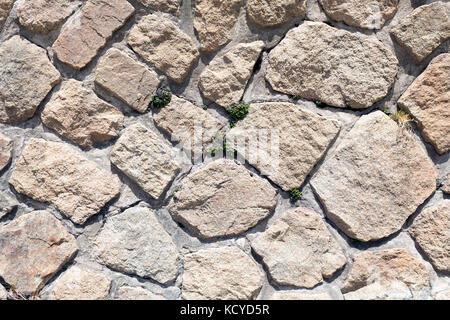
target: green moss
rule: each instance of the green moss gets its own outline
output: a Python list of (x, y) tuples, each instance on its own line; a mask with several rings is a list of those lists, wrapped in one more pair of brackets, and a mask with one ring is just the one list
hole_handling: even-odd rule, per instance
[(159, 109), (164, 107), (170, 103), (171, 99), (171, 93), (169, 90), (165, 89), (159, 88), (153, 96), (151, 102), (152, 106)]
[(228, 113), (231, 119), (230, 126), (231, 128), (234, 127), (237, 122), (245, 118), (248, 113), (249, 108), (249, 104), (240, 104), (233, 107), (229, 110), (228, 109)]
[(294, 189), (289, 190), (289, 194), (291, 199), (293, 200), (297, 200), (301, 198), (302, 198), (302, 192), (296, 188), (292, 188)]
[(293, 100), (298, 101), (301, 97), (298, 95), (293, 95), (292, 98)]

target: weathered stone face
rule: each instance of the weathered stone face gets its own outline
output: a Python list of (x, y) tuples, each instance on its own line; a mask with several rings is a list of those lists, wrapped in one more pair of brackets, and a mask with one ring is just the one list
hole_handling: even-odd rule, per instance
[(262, 277), (254, 260), (238, 248), (234, 247), (212, 248), (202, 250), (186, 255), (184, 261), (184, 270), (182, 288), (182, 298), (188, 300), (244, 300), (255, 299), (259, 292), (262, 286)]
[(32, 32), (42, 34), (46, 34), (55, 29), (67, 18), (73, 13), (80, 4), (80, 2), (76, 0), (25, 0), (18, 5), (17, 14), (20, 24)]
[(225, 54), (215, 57), (205, 69), (200, 76), (199, 87), (205, 97), (210, 100), (227, 109), (233, 105), (238, 104), (241, 99), (256, 62), (265, 44), (261, 41), (257, 41), (246, 44), (239, 44), (226, 52)]
[(275, 1), (265, 0), (249, 0), (247, 3), (247, 11), (249, 19), (256, 24), (263, 27), (275, 27), (284, 24), (297, 17), (302, 18), (305, 16), (306, 10), (306, 0), (279, 0)]
[(349, 107), (357, 109), (368, 108), (374, 103), (385, 97), (393, 84), (398, 70), (398, 61), (392, 52), (380, 42), (373, 41), (358, 33), (352, 33), (331, 27), (324, 23), (316, 22), (305, 22), (300, 26), (289, 31), (286, 36), (270, 53), (266, 74), (266, 78), (274, 90), (293, 95), (298, 95), (306, 99), (323, 102), (329, 105), (342, 108)]
[(355, 256), (353, 264), (349, 274), (341, 289), (346, 298), (360, 298), (385, 299), (391, 298), (404, 299), (418, 295), (420, 291), (429, 288), (429, 273), (424, 264), (412, 256), (409, 252), (404, 249), (399, 248), (397, 249), (387, 249), (360, 253)]
[(168, 207), (171, 214), (178, 221), (189, 226), (198, 236), (205, 239), (226, 236), (234, 236), (244, 232), (269, 215), (276, 205), (276, 190), (266, 181), (252, 174), (243, 166), (236, 164), (233, 160), (219, 159), (207, 165), (199, 171), (191, 174), (184, 179), (181, 187), (175, 194)]
[(108, 299), (111, 282), (102, 272), (83, 265), (76, 265), (71, 267), (66, 271), (57, 279), (55, 280), (55, 284), (49, 296), (50, 300), (104, 300)]
[(0, 276), (18, 292), (27, 295), (38, 292), (50, 278), (54, 274), (76, 254), (78, 248), (74, 237), (68, 233), (62, 225), (56, 218), (46, 211), (34, 211), (13, 220), (8, 224), (0, 227), (0, 267)]
[(340, 130), (340, 125), (338, 121), (328, 119), (305, 109), (301, 106), (288, 103), (274, 102), (250, 104), (249, 113), (244, 120), (239, 121), (236, 125), (227, 135), (227, 143), (238, 151), (252, 165), (285, 191), (300, 187), (309, 173), (323, 156), (328, 147)]
[(154, 294), (151, 292), (142, 288), (125, 286), (121, 286), (118, 290), (118, 300), (167, 300), (162, 296)]
[(129, 126), (116, 143), (110, 155), (110, 161), (120, 170), (137, 184), (147, 193), (155, 199), (159, 199), (179, 171), (179, 167), (175, 161), (175, 152), (168, 142), (147, 128), (140, 124)]
[(120, 110), (100, 99), (96, 95), (91, 89), (85, 87), (82, 82), (71, 79), (62, 84), (61, 89), (56, 93), (52, 97), (41, 114), (41, 118), (44, 125), (54, 130), (59, 134), (76, 143), (85, 148), (91, 148), (94, 143), (106, 141), (117, 137), (123, 127), (123, 122), (124, 116)]
[(270, 300), (284, 300), (282, 301), (291, 300), (333, 300), (333, 298), (327, 293), (307, 293), (291, 291), (276, 291), (270, 298)]
[(0, 219), (10, 213), (18, 206), (18, 202), (11, 196), (8, 193), (4, 192), (0, 192)]
[(60, 74), (54, 66), (50, 63), (45, 50), (18, 36), (14, 36), (0, 44), (0, 80), (0, 113), (0, 122), (7, 123), (21, 122), (27, 120), (33, 116), (38, 106), (44, 99), (50, 91), (60, 80)]
[(5, 288), (1, 285), (0, 286), (0, 300), (6, 300), (8, 296), (8, 294)]
[(339, 145), (333, 155), (320, 168), (311, 181), (311, 185), (324, 206), (327, 216), (345, 233), (350, 237), (363, 241), (377, 240), (389, 236), (400, 229), (406, 220), (434, 191), (436, 187), (436, 173), (431, 162), (423, 149), (406, 130), (402, 129), (393, 121), (380, 111), (361, 117)]
[(243, 4), (243, 0), (229, 0), (225, 1), (221, 0), (194, 0), (194, 26), (201, 45), (201, 50), (207, 52), (214, 52), (226, 44), (231, 40), (233, 30), (238, 18), (240, 10)]
[(443, 186), (442, 189), (443, 192), (447, 194), (450, 194), (450, 172), (447, 176), (446, 181)]
[(0, 171), (2, 170), (10, 163), (12, 155), (13, 141), (7, 137), (4, 136), (0, 134)]
[(398, 101), (398, 105), (409, 112), (417, 122), (421, 129), (425, 140), (431, 143), (439, 154), (443, 154), (450, 150), (450, 58), (450, 53), (446, 53), (438, 56), (433, 59), (422, 74), (418, 76)]
[(415, 9), (409, 14), (400, 20), (397, 25), (391, 29), (391, 33), (397, 41), (408, 53), (418, 63), (422, 61), (430, 54), (441, 44), (450, 38), (450, 2), (438, 1), (427, 5), (423, 5)]
[(351, 26), (367, 29), (381, 29), (387, 21), (393, 17), (397, 10), (398, 0), (372, 0), (368, 1), (352, 0), (320, 0), (320, 3), (328, 16), (332, 19), (339, 22), (343, 22)]
[(93, 215), (99, 212), (104, 205), (119, 194), (121, 184), (118, 178), (100, 167), (93, 162), (79, 155), (74, 149), (63, 143), (53, 142), (32, 138), (28, 142), (12, 173), (9, 182), (18, 192), (38, 201), (51, 203), (60, 211), (74, 222), (78, 224), (82, 224)]
[(437, 270), (444, 272), (450, 272), (450, 200), (443, 200), (436, 204), (423, 210), (418, 216), (409, 230), (409, 232)]
[(250, 242), (255, 252), (262, 257), (264, 263), (267, 267), (272, 278), (277, 284), (284, 285), (310, 288), (322, 282), (324, 277), (328, 278), (345, 265), (346, 259), (342, 250), (327, 229), (325, 224), (316, 212), (303, 208), (297, 208), (286, 211), (282, 217), (278, 220), (263, 233)]
[(156, 11), (160, 11), (178, 15), (182, 1), (183, 0), (136, 0), (146, 7)]
[(135, 11), (133, 6), (127, 0), (87, 0), (80, 12), (73, 16), (64, 26), (60, 34), (52, 47), (54, 52), (59, 60), (73, 68), (78, 70), (84, 68), (97, 54), (114, 32), (124, 25), (126, 21)]
[(192, 68), (199, 58), (199, 52), (191, 38), (180, 29), (174, 25), (172, 21), (164, 17), (153, 15), (149, 15), (142, 18), (133, 28), (130, 32), (128, 38), (128, 43), (137, 54), (160, 71), (164, 73), (173, 81), (177, 83), (182, 83), (185, 79)]
[(119, 50), (111, 47), (100, 60), (95, 73), (95, 83), (103, 88), (124, 102), (133, 109), (142, 113), (146, 111), (153, 95), (159, 86), (160, 82), (156, 73)]
[(178, 269), (177, 265), (179, 257), (178, 251), (170, 236), (159, 222), (154, 213), (151, 209), (144, 207), (133, 207), (119, 214), (107, 218), (106, 222), (93, 244), (93, 255), (97, 261), (108, 266), (112, 269), (146, 278), (150, 278), (164, 284), (172, 282), (178, 276)]
[(10, 11), (14, 4), (16, 0), (0, 0), (0, 32), (8, 16)]

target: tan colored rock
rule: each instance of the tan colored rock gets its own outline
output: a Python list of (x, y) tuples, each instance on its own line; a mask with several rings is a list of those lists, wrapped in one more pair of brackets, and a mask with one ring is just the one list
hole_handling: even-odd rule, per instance
[(0, 32), (2, 28), (16, 0), (0, 0)]
[(7, 300), (8, 294), (8, 293), (5, 288), (1, 285), (0, 286), (0, 300)]
[(112, 36), (114, 32), (124, 25), (127, 20), (135, 11), (134, 7), (126, 0), (88, 0), (80, 11), (75, 14), (63, 27), (60, 34), (52, 46), (53, 51), (58, 59), (62, 62), (77, 70), (84, 68), (97, 54), (100, 50)]
[(93, 215), (97, 214), (104, 205), (119, 194), (121, 184), (118, 177), (101, 168), (95, 163), (81, 156), (73, 148), (66, 144), (57, 142), (52, 142), (40, 139), (32, 138), (28, 142), (15, 166), (9, 181), (16, 191), (38, 201), (51, 203), (60, 211), (74, 222), (78, 224), (82, 224)]
[(233, 105), (238, 104), (242, 97), (248, 81), (250, 78), (255, 64), (264, 46), (264, 42), (260, 41), (239, 44), (229, 50), (225, 53), (214, 58), (205, 69), (200, 76), (199, 83), (199, 87), (203, 94), (207, 99), (216, 103), (227, 109)]
[(55, 29), (67, 18), (73, 13), (80, 4), (80, 2), (76, 0), (25, 0), (18, 5), (17, 14), (20, 24), (32, 32), (42, 34), (46, 34)]
[(110, 161), (120, 170), (137, 184), (147, 193), (151, 196), (156, 199), (160, 198), (168, 186), (176, 176), (180, 169), (178, 165), (175, 161), (175, 151), (169, 144), (169, 143), (155, 133), (139, 123), (128, 127), (116, 143), (110, 155)]
[(102, 229), (94, 241), (92, 255), (99, 262), (108, 266), (113, 269), (146, 278), (150, 278), (164, 284), (171, 282), (178, 276), (178, 268), (177, 264), (179, 259), (178, 251), (172, 239), (159, 222), (155, 214), (151, 209), (144, 207), (132, 207), (122, 213), (108, 217)]
[(183, 183), (172, 199), (168, 208), (174, 219), (188, 226), (199, 237), (205, 239), (228, 236), (235, 236), (244, 232), (269, 215), (276, 205), (276, 190), (265, 180), (249, 172), (244, 166), (236, 164), (234, 160), (220, 159), (210, 163), (200, 170), (184, 178)]
[(182, 289), (182, 298), (188, 300), (246, 300), (255, 299), (261, 289), (263, 280), (260, 272), (255, 261), (241, 250), (233, 245), (232, 247), (212, 248), (198, 251), (185, 256)]
[(146, 7), (151, 9), (157, 11), (165, 12), (178, 15), (179, 13), (182, 0), (136, 0)]
[(415, 9), (409, 14), (401, 19), (390, 31), (396, 40), (408, 53), (418, 63), (422, 61), (440, 45), (450, 38), (450, 2), (437, 1), (427, 5), (423, 5)]
[(306, 13), (306, 0), (279, 0), (275, 1), (267, 0), (249, 0), (247, 3), (247, 13), (250, 20), (257, 25), (264, 27), (275, 27), (287, 23), (293, 18), (304, 18)]
[(447, 290), (443, 290), (437, 293), (434, 298), (436, 299), (434, 300), (450, 300), (450, 289), (445, 289)]
[(438, 270), (444, 272), (450, 272), (450, 200), (443, 200), (436, 204), (423, 210), (414, 221), (413, 225), (410, 227), (409, 232), (419, 246), (429, 259), (434, 267)]
[(66, 230), (60, 222), (52, 215), (46, 211), (33, 211), (33, 212), (23, 215), (6, 225), (0, 227), (0, 267), (0, 275), (4, 281), (15, 288), (19, 293), (27, 295), (38, 292), (53, 275), (75, 255), (78, 250), (75, 238), (70, 234)]
[(182, 83), (185, 79), (199, 58), (199, 52), (191, 38), (174, 24), (170, 19), (161, 16), (149, 15), (142, 18), (131, 30), (128, 37), (128, 43), (137, 54), (150, 64), (160, 71), (164, 73), (173, 81), (177, 83)]
[(107, 300), (108, 298), (111, 282), (102, 272), (86, 266), (75, 265), (71, 267), (66, 271), (57, 279), (49, 297), (50, 300)]
[(118, 300), (168, 300), (162, 296), (154, 294), (151, 292), (147, 290), (142, 288), (125, 286), (121, 286), (118, 290)]
[[(388, 249), (373, 251), (368, 251), (357, 254), (354, 258), (353, 265), (347, 278), (341, 289), (346, 299), (354, 298), (367, 299), (406, 299), (410, 295), (414, 297), (422, 290), (429, 288), (430, 284), (429, 273), (425, 265), (421, 262), (412, 256), (409, 252), (402, 248), (396, 249)], [(353, 292), (353, 296), (348, 294)]]
[(160, 83), (158, 76), (154, 71), (149, 69), (144, 65), (136, 61), (126, 54), (115, 48), (110, 48), (100, 60), (95, 71), (95, 83), (109, 92), (135, 110), (142, 113), (146, 111), (153, 95), (156, 91)]
[(18, 203), (9, 193), (5, 192), (0, 192), (0, 219), (2, 218), (13, 211), (18, 205)]
[(320, 0), (321, 5), (328, 16), (335, 21), (346, 23), (348, 25), (365, 29), (381, 29), (387, 21), (393, 17), (397, 10), (399, 0), (372, 0), (368, 1), (352, 0)]
[(62, 84), (61, 89), (56, 93), (52, 97), (41, 114), (41, 118), (44, 125), (54, 130), (59, 134), (85, 148), (91, 148), (94, 143), (107, 141), (117, 137), (123, 127), (123, 122), (124, 116), (120, 110), (99, 98), (91, 89), (84, 87), (84, 83), (71, 79)]
[(450, 194), (450, 172), (447, 176), (446, 181), (443, 186), (442, 189), (443, 192), (447, 194)]
[(398, 105), (412, 115), (418, 124), (426, 141), (430, 142), (439, 154), (443, 154), (450, 150), (450, 53), (445, 53), (434, 58), (422, 74), (418, 76), (398, 101)]
[(45, 50), (18, 36), (14, 36), (0, 44), (0, 86), (0, 122), (7, 123), (19, 122), (27, 120), (33, 116), (37, 108), (51, 90), (60, 80), (60, 74), (57, 70), (51, 63), (48, 58)]
[(318, 22), (306, 22), (298, 27), (290, 30), (285, 37), (269, 54), (266, 78), (274, 90), (293, 95), (298, 95), (306, 99), (323, 102), (329, 105), (342, 108), (349, 107), (357, 109), (367, 108), (385, 97), (394, 83), (398, 69), (398, 61), (394, 54), (383, 44), (358, 33), (353, 33), (332, 27), (324, 23)]
[(273, 101), (272, 103), (256, 103), (250, 105), (249, 112), (245, 119), (238, 122), (234, 128), (227, 135), (227, 143), (238, 151), (252, 165), (285, 191), (300, 187), (310, 172), (325, 153), (328, 147), (337, 135), (340, 129), (340, 122), (326, 118), (307, 110), (303, 106)]
[(232, 37), (232, 32), (236, 23), (241, 8), (243, 4), (243, 0), (229, 0), (225, 1), (221, 0), (194, 0), (194, 27), (197, 33), (198, 38), (201, 44), (200, 50), (211, 53), (216, 51), (221, 47), (231, 41)]
[(346, 258), (342, 250), (336, 241), (331, 235), (326, 226), (317, 213), (311, 210), (303, 208), (296, 208), (285, 211), (282, 217), (278, 220), (263, 233), (251, 241), (251, 245), (254, 251), (262, 257), (264, 263), (267, 267), (271, 277), (277, 284), (281, 285), (311, 288), (322, 282), (324, 278), (329, 278), (346, 264)]
[(166, 106), (153, 115), (153, 119), (157, 127), (163, 131), (171, 137), (171, 141), (180, 143), (190, 158), (194, 160), (201, 156), (206, 149), (207, 145), (213, 142), (216, 134), (224, 125), (209, 113), (201, 108), (194, 105), (188, 101), (172, 95), (171, 102)]
[(7, 137), (1, 134), (0, 135), (0, 171), (2, 170), (10, 163), (12, 155), (13, 141)]
[(334, 153), (319, 169), (311, 181), (311, 186), (324, 205), (327, 216), (345, 233), (350, 237), (363, 241), (377, 240), (388, 236), (400, 230), (407, 218), (435, 191), (437, 177), (433, 164), (423, 149), (405, 129), (401, 129), (397, 124), (381, 111), (376, 111), (360, 118), (338, 146)]
[(270, 300), (284, 300), (282, 301), (291, 300), (333, 300), (333, 298), (327, 293), (311, 293), (292, 291), (276, 291), (270, 298)]

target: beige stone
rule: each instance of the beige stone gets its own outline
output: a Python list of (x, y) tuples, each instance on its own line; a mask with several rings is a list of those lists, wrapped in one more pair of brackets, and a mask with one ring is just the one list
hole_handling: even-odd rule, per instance
[(409, 232), (419, 246), (429, 259), (434, 267), (441, 272), (450, 272), (450, 200), (443, 200), (432, 206), (425, 208), (414, 221), (413, 225), (410, 227)]
[(264, 27), (275, 27), (287, 23), (293, 18), (304, 18), (306, 13), (306, 0), (278, 0), (274, 1), (268, 0), (249, 0), (247, 3), (247, 13), (250, 20), (257, 25)]
[(45, 50), (18, 36), (14, 36), (0, 44), (0, 86), (0, 122), (7, 123), (18, 122), (27, 120), (33, 116), (37, 108), (51, 90), (60, 80), (60, 74), (57, 70), (51, 63), (48, 58)]
[(405, 92), (398, 101), (398, 105), (412, 115), (418, 124), (426, 141), (430, 142), (439, 154), (443, 154), (450, 150), (450, 53), (446, 53), (438, 56), (433, 59), (423, 73), (415, 79), (411, 85)]
[(301, 186), (310, 172), (325, 153), (328, 147), (340, 130), (340, 122), (326, 118), (307, 110), (302, 106), (288, 103), (274, 102), (256, 103), (250, 105), (249, 113), (244, 120), (239, 121), (236, 125), (227, 135), (227, 144), (235, 148), (252, 165), (285, 191)]
[(150, 208), (144, 207), (133, 207), (121, 213), (107, 218), (106, 222), (98, 235), (94, 241), (92, 255), (99, 262), (108, 266), (112, 269), (146, 278), (150, 278), (164, 284), (172, 282), (178, 276), (178, 268), (177, 264), (179, 259), (178, 251), (172, 239), (159, 222), (155, 214)]
[(154, 71), (149, 69), (144, 65), (136, 61), (126, 54), (115, 48), (110, 48), (100, 60), (95, 71), (95, 83), (125, 103), (130, 107), (135, 110), (142, 113), (146, 111), (153, 95), (156, 91), (160, 83), (158, 76)]
[(55, 29), (66, 19), (73, 13), (80, 4), (79, 0), (25, 0), (18, 5), (17, 14), (20, 24), (29, 30), (35, 33), (46, 34)]
[(71, 267), (66, 271), (57, 279), (49, 297), (50, 300), (104, 300), (108, 299), (111, 282), (101, 271), (82, 265), (76, 265)]
[(199, 87), (205, 97), (209, 100), (214, 102), (223, 107), (228, 109), (233, 105), (238, 104), (242, 97), (248, 81), (252, 75), (254, 66), (264, 46), (263, 41), (255, 41), (257, 42), (239, 44), (229, 50), (225, 53), (214, 58), (205, 69), (200, 76), (199, 83)]
[(7, 137), (1, 134), (0, 135), (0, 171), (2, 170), (10, 163), (12, 155), (13, 141)]
[(437, 293), (434, 298), (436, 299), (434, 300), (450, 300), (450, 289), (445, 289), (447, 290), (443, 290)]
[(4, 287), (0, 284), (0, 300), (7, 300), (8, 294), (8, 293)]
[(192, 68), (199, 58), (199, 52), (191, 38), (174, 24), (170, 19), (155, 15), (149, 15), (142, 18), (131, 30), (128, 37), (128, 43), (136, 53), (142, 57), (147, 62), (160, 71), (164, 73), (173, 81), (177, 83), (182, 83), (188, 75)]
[(155, 294), (145, 289), (137, 287), (121, 286), (118, 290), (118, 300), (168, 300), (162, 296), (158, 295)]
[(393, 17), (397, 10), (398, 0), (372, 0), (368, 1), (354, 0), (320, 0), (320, 3), (328, 16), (332, 19), (339, 22), (343, 22), (348, 25), (365, 29), (381, 29), (387, 21)]
[(294, 291), (276, 291), (270, 298), (270, 300), (284, 300), (282, 301), (291, 300), (333, 300), (333, 298), (327, 293), (310, 293)]
[(0, 192), (0, 219), (10, 213), (18, 206), (18, 202), (11, 196), (9, 192)]
[(17, 292), (26, 295), (34, 294), (38, 292), (53, 275), (75, 255), (78, 249), (75, 238), (69, 234), (60, 222), (52, 215), (46, 211), (34, 211), (13, 220), (8, 224), (0, 227), (0, 267), (0, 275), (6, 283), (14, 287)]
[(61, 89), (56, 93), (52, 97), (41, 114), (41, 118), (44, 125), (54, 130), (59, 134), (85, 148), (91, 148), (94, 143), (107, 141), (117, 137), (123, 127), (123, 121), (124, 117), (121, 111), (115, 107), (97, 97), (95, 93), (90, 89), (85, 87), (82, 82), (71, 79), (62, 84)]
[(441, 44), (450, 38), (450, 2), (438, 1), (427, 5), (420, 6), (404, 17), (391, 29), (391, 33), (399, 44), (404, 47), (408, 54), (417, 62), (421, 62)]
[(233, 246), (231, 247), (213, 248), (201, 250), (190, 254), (185, 255), (183, 280), (182, 287), (182, 295), (183, 299), (190, 300), (245, 300), (255, 299), (259, 292), (262, 286), (262, 276), (254, 260), (237, 247)]
[(32, 138), (27, 143), (11, 175), (9, 182), (18, 192), (38, 201), (51, 203), (60, 211), (74, 222), (78, 224), (82, 224), (93, 215), (98, 213), (103, 206), (119, 194), (121, 184), (118, 177), (101, 168), (95, 163), (85, 158), (68, 145), (63, 143), (46, 141), (41, 139)]
[(436, 173), (433, 165), (424, 150), (405, 129), (400, 128), (397, 124), (381, 111), (376, 111), (360, 118), (338, 146), (334, 153), (320, 168), (311, 181), (311, 186), (323, 204), (327, 215), (340, 229), (350, 237), (363, 241), (377, 240), (388, 236), (400, 230), (406, 220), (436, 189)]
[(0, 32), (2, 28), (16, 0), (0, 0)]
[(202, 156), (208, 144), (212, 143), (217, 133), (224, 125), (209, 113), (201, 108), (194, 105), (188, 101), (172, 95), (171, 102), (166, 106), (153, 115), (153, 119), (157, 127), (163, 131), (171, 137), (171, 141), (179, 143), (183, 148), (191, 159), (195, 160)]
[(100, 50), (112, 36), (114, 32), (124, 25), (127, 20), (135, 11), (134, 7), (126, 0), (87, 0), (80, 12), (79, 10), (64, 26), (52, 47), (57, 58), (62, 62), (77, 70), (84, 68), (97, 54)]
[(156, 199), (160, 198), (161, 196), (178, 173), (180, 169), (175, 160), (175, 150), (170, 146), (168, 142), (141, 124), (138, 123), (128, 127), (116, 143), (110, 155), (110, 161), (120, 170), (151, 196)]
[(244, 166), (236, 164), (234, 160), (220, 159), (210, 163), (200, 170), (187, 176), (171, 201), (168, 208), (174, 219), (186, 225), (198, 236), (205, 239), (227, 236), (235, 236), (244, 232), (269, 215), (276, 205), (276, 190), (266, 181), (248, 171)]
[(379, 282), (374, 282), (354, 291), (349, 292), (343, 295), (345, 300), (409, 300), (413, 298), (413, 296), (410, 290), (406, 284), (398, 280), (394, 280), (384, 284), (382, 284)]
[(136, 0), (139, 2), (146, 7), (147, 7), (153, 10), (158, 11), (165, 12), (178, 15), (179, 13), (182, 0)]
[(311, 288), (322, 282), (324, 278), (329, 278), (346, 264), (346, 258), (343, 251), (331, 235), (326, 226), (317, 213), (311, 210), (303, 208), (288, 209), (280, 218), (263, 233), (251, 241), (251, 246), (256, 253), (261, 256), (272, 279), (279, 285), (303, 287)]
[(443, 186), (442, 189), (443, 192), (447, 194), (450, 194), (450, 172), (447, 176), (446, 181)]
[(285, 37), (269, 54), (266, 78), (274, 90), (293, 95), (298, 95), (303, 98), (315, 101), (320, 101), (329, 105), (342, 108), (349, 107), (357, 109), (367, 108), (385, 97), (394, 83), (398, 69), (398, 62), (396, 57), (384, 44), (358, 33), (351, 33), (341, 29), (337, 29), (321, 22), (306, 22), (298, 27), (290, 30)]
[(229, 0), (225, 1), (221, 0), (195, 0), (193, 9), (194, 13), (194, 27), (197, 33), (198, 38), (201, 44), (201, 50), (210, 53), (217, 51), (221, 47), (231, 41), (233, 31), (241, 8), (243, 4), (243, 0)]

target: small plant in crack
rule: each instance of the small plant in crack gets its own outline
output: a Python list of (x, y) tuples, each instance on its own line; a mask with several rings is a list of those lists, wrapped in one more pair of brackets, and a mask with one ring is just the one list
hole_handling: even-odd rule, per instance
[(151, 105), (156, 108), (160, 109), (166, 106), (170, 103), (172, 94), (171, 93), (168, 89), (160, 88), (158, 88), (155, 94), (152, 96)]
[(384, 108), (383, 112), (387, 115), (390, 115), (390, 110), (388, 108)]
[(391, 119), (397, 122), (397, 123), (399, 127), (408, 131), (410, 131), (412, 128), (412, 122), (414, 122), (414, 120), (410, 118), (409, 114), (408, 114), (402, 110), (398, 110), (391, 114), (390, 115)]
[(208, 110), (208, 106), (207, 105), (203, 105), (202, 108), (204, 110)]
[(317, 100), (316, 102), (315, 100), (315, 104), (318, 106), (322, 105), (322, 101)]
[(289, 190), (289, 195), (292, 201), (295, 201), (301, 198), (302, 198), (303, 194), (302, 193), (299, 189), (296, 188), (292, 188), (294, 189)]
[(294, 101), (298, 101), (301, 97), (298, 95), (293, 95), (292, 98)]
[(237, 122), (244, 119), (248, 113), (249, 108), (249, 104), (241, 104), (234, 106), (229, 110), (228, 109), (228, 113), (231, 119), (230, 126), (232, 129), (236, 124)]

